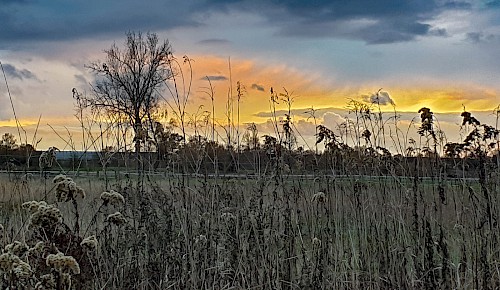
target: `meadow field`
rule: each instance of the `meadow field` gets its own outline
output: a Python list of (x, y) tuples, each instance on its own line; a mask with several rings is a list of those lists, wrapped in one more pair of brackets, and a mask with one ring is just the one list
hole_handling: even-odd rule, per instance
[(500, 285), (500, 257), (498, 216), (500, 205), (497, 192), (500, 181), (497, 169), (480, 178), (421, 178), (414, 176), (297, 176), (277, 171), (255, 178), (217, 176), (119, 175), (107, 178), (92, 176), (44, 176), (17, 174), (2, 174), (0, 185), (2, 238), (0, 243), (5, 252), (0, 257), (2, 289), (498, 289)]
[[(4, 133), (0, 145), (0, 288), (5, 289), (402, 289), (500, 289), (500, 152), (499, 107), (491, 114), (497, 118), (494, 126), (482, 123), (463, 108), (459, 142), (449, 142), (430, 108), (424, 107), (403, 122), (389, 94), (381, 89), (367, 98), (348, 101), (344, 116), (330, 129), (313, 106), (305, 110), (303, 119), (295, 119), (292, 106), (295, 97), (284, 88), (282, 93), (270, 88), (268, 129), (263, 135), (255, 123), (243, 124), (240, 120), (240, 103), (246, 88), (238, 81), (235, 88), (230, 81), (225, 113), (215, 113), (215, 92), (209, 77), (203, 93), (212, 105), (205, 111), (188, 112), (193, 74), (190, 58), (175, 59), (168, 41), (160, 42), (157, 35), (128, 32), (124, 51), (115, 45), (105, 52), (107, 61), (90, 63), (87, 67), (96, 77), (90, 93), (72, 90), (81, 138), (65, 127), (66, 133), (54, 131), (67, 153), (51, 146), (44, 152), (35, 149), (41, 140), (34, 134), (31, 145), (18, 126), (19, 146), (12, 134)], [(313, 141), (309, 143), (296, 126), (308, 122)], [(57, 152), (72, 156), (70, 160), (57, 159)], [(85, 159), (88, 152), (95, 156), (94, 160)]]

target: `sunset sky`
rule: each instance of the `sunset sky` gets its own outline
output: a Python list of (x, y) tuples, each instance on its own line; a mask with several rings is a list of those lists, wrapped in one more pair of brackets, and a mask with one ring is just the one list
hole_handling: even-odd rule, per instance
[[(402, 114), (402, 121), (418, 120), (418, 109), (424, 106), (432, 108), (444, 128), (457, 131), (448, 133), (450, 141), (459, 141), (458, 125), (461, 110), (477, 111), (478, 119), (494, 120), (493, 110), (500, 102), (500, 1), (395, 0), (309, 1), (248, 0), (120, 1), (77, 0), (73, 1), (0, 0), (0, 59), (6, 76), (16, 112), (28, 134), (28, 143), (32, 139), (38, 118), (42, 115), (36, 139), (43, 138), (38, 147), (65, 146), (53, 129), (63, 137), (73, 133), (78, 140), (71, 88), (88, 93), (93, 77), (83, 65), (106, 58), (103, 51), (114, 43), (123, 47), (126, 31), (155, 32), (162, 39), (169, 39), (177, 58), (187, 54), (193, 61), (193, 93), (190, 98), (190, 109), (195, 110), (200, 104), (209, 111), (210, 102), (203, 90), (207, 86), (206, 75), (212, 80), (216, 95), (216, 116), (223, 124), (225, 104), (229, 88), (229, 58), (233, 85), (239, 80), (246, 88), (241, 104), (241, 123), (256, 122), (265, 134), (269, 117), (269, 91), (272, 86), (280, 93), (285, 88), (295, 96), (293, 107), (297, 126), (305, 136), (312, 136), (314, 127), (303, 111), (313, 106), (319, 110), (319, 123), (332, 126), (349, 116), (344, 108), (349, 99), (369, 100), (370, 96), (382, 87)], [(17, 134), (7, 88), (2, 74), (0, 85), (0, 133), (9, 132)], [(393, 106), (387, 105), (382, 108), (392, 112)], [(277, 109), (286, 109), (282, 102)]]

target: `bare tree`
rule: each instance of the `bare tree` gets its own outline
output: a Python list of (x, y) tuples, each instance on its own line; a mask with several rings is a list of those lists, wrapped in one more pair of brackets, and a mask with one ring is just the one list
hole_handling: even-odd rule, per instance
[(121, 116), (122, 122), (128, 122), (134, 131), (135, 152), (140, 153), (141, 143), (146, 142), (148, 138), (148, 127), (145, 123), (151, 115), (152, 110), (157, 107), (159, 101), (162, 88), (166, 85), (166, 81), (173, 77), (171, 62), (173, 59), (171, 46), (167, 40), (159, 42), (157, 35), (153, 33), (147, 33), (145, 37), (141, 32), (129, 32), (123, 50), (113, 44), (109, 50), (105, 50), (106, 62), (94, 62), (87, 66), (97, 77), (93, 88), (93, 94), (87, 97), (87, 103), (91, 108), (104, 110), (107, 114)]

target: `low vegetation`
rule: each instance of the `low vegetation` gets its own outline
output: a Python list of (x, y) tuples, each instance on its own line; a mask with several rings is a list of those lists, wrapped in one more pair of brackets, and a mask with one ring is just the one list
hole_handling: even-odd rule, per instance
[[(188, 96), (173, 90), (175, 119), (165, 123), (150, 108), (160, 98), (151, 99), (134, 114), (121, 121), (120, 112), (101, 111), (79, 92), (73, 90), (86, 151), (94, 149), (98, 162), (89, 166), (89, 161), (80, 157), (67, 164), (54, 158), (57, 147), (37, 155), (33, 147), (23, 150), (16, 146), (12, 136), (5, 135), (2, 150), (13, 153), (4, 163), (6, 174), (0, 175), (0, 284), (3, 289), (500, 289), (499, 217), (500, 199), (499, 133), (498, 128), (483, 124), (468, 112), (462, 112), (463, 142), (449, 143), (436, 123), (431, 109), (423, 107), (419, 112), (421, 121), (409, 124), (416, 127), (419, 140), (411, 139), (398, 122), (397, 111), (387, 119), (381, 109), (382, 91), (376, 92), (369, 101), (350, 101), (348, 105), (352, 117), (334, 129), (318, 124), (313, 107), (308, 111), (315, 123), (316, 143), (305, 148), (298, 146), (301, 136), (295, 126), (291, 110), (294, 98), (287, 90), (281, 93), (271, 90), (270, 106), (275, 133), (260, 137), (254, 123), (241, 133), (237, 110), (243, 89), (238, 82), (238, 98), (228, 98), (227, 125), (217, 125), (213, 113), (194, 114), (190, 119), (185, 111)], [(179, 64), (169, 51), (161, 61), (168, 65), (158, 79), (175, 82)], [(119, 77), (120, 67), (96, 63), (92, 68), (101, 74)], [(287, 105), (287, 113), (280, 121), (276, 108), (278, 102)], [(40, 171), (34, 174), (27, 171), (33, 166), (32, 158), (39, 159)], [(220, 130), (226, 133), (223, 144), (213, 141)], [(148, 36), (151, 46), (158, 43), (156, 37)], [(142, 41), (131, 34), (128, 42)], [(64, 140), (74, 150), (72, 138)], [(100, 136), (95, 136), (95, 127), (99, 128)], [(116, 93), (121, 87), (109, 87)], [(213, 99), (213, 89), (206, 92)]]
[[(3, 253), (0, 257), (3, 287), (45, 289), (232, 289), (262, 288), (267, 289), (392, 289), (396, 288), (449, 289), (497, 289), (500, 285), (500, 265), (498, 212), (500, 204), (497, 193), (500, 180), (496, 159), (486, 156), (497, 131), (490, 126), (475, 124), (463, 143), (445, 145), (451, 158), (416, 156), (412, 162), (384, 154), (356, 154), (357, 150), (336, 141), (333, 131), (319, 127), (318, 142), (326, 142), (327, 151), (315, 157), (328, 159), (332, 172), (343, 172), (337, 175), (314, 172), (296, 175), (286, 162), (288, 153), (276, 143), (271, 148), (283, 154), (267, 159), (266, 172), (261, 175), (195, 175), (149, 174), (143, 171), (100, 177), (68, 177), (60, 174), (52, 179), (19, 173), (4, 177), (1, 188), (2, 208)], [(458, 167), (474, 160), (478, 178), (448, 176), (444, 168), (450, 164), (453, 159)], [(421, 134), (433, 140), (434, 129), (423, 119)], [(367, 167), (376, 174), (356, 174), (355, 169)], [(399, 167), (405, 170), (389, 171)]]

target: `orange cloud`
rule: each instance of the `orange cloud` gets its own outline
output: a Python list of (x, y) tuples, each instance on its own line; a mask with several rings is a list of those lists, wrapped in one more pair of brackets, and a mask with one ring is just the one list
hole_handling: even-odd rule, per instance
[[(233, 109), (237, 111), (237, 94), (236, 85), (239, 81), (244, 88), (240, 103), (240, 116), (243, 122), (249, 122), (255, 119), (254, 115), (258, 112), (270, 110), (270, 91), (271, 87), (279, 93), (285, 93), (285, 88), (294, 98), (293, 107), (301, 107), (342, 105), (346, 102), (346, 97), (332, 98), (331, 92), (332, 88), (320, 75), (306, 72), (281, 64), (263, 64), (253, 60), (231, 59), (231, 70), (229, 66), (229, 59), (212, 56), (193, 56), (193, 74), (195, 93), (191, 101), (191, 108), (203, 105), (207, 111), (211, 106), (211, 101), (206, 93), (209, 84), (205, 76), (218, 76), (211, 79), (215, 94), (215, 107), (216, 115), (223, 118), (227, 111), (227, 106), (231, 83), (232, 83)], [(281, 103), (277, 105), (278, 109), (285, 109), (285, 105)], [(337, 90), (338, 95), (342, 95), (342, 90)]]
[[(232, 91), (232, 115), (236, 123), (238, 107), (236, 85), (238, 81), (243, 85), (244, 89), (239, 105), (240, 113), (240, 124), (251, 122), (264, 123), (269, 118), (264, 116), (258, 117), (257, 112), (270, 112), (270, 87), (280, 93), (284, 93), (284, 87), (295, 97), (291, 109), (306, 109), (312, 107), (316, 109), (337, 107), (344, 108), (350, 99), (362, 100), (364, 96), (373, 94), (380, 88), (369, 83), (356, 83), (341, 84), (319, 73), (303, 70), (280, 63), (264, 63), (256, 60), (231, 58), (231, 70), (229, 66), (229, 59), (210, 55), (192, 55), (193, 83), (187, 111), (192, 114), (199, 110), (212, 112), (212, 105), (208, 90), (209, 85), (206, 76), (211, 79), (214, 92), (214, 103), (216, 119), (220, 125), (226, 125), (227, 119), (228, 97)], [(427, 84), (406, 82), (384, 86), (384, 91), (388, 92), (395, 103), (398, 111), (416, 112), (422, 107), (429, 107), (435, 112), (459, 112), (463, 110), (463, 105), (469, 110), (490, 110), (497, 106), (500, 101), (497, 90), (474, 84), (452, 84), (435, 82)], [(76, 118), (72, 117), (73, 107), (58, 108), (58, 106), (72, 106), (69, 91), (70, 85), (53, 94), (64, 96), (66, 101), (62, 104), (54, 102), (57, 111), (67, 113), (67, 117), (57, 117), (50, 115), (55, 109), (44, 112), (37, 135), (44, 138), (39, 147), (64, 146), (63, 142), (47, 124), (51, 125), (64, 138), (72, 137), (77, 146), (81, 133)], [(38, 118), (21, 119), (29, 140), (34, 134)], [(4, 132), (10, 132), (17, 136), (17, 130), (14, 121), (0, 121), (0, 129)], [(282, 102), (276, 105), (276, 110), (286, 110), (286, 105)], [(185, 77), (189, 76), (189, 67), (181, 64)], [(383, 110), (392, 112), (392, 106), (384, 106)], [(301, 120), (298, 115), (295, 120)], [(172, 111), (168, 116), (173, 117)], [(36, 110), (41, 110), (40, 105)]]
[[(229, 80), (231, 76), (233, 87), (233, 96), (236, 95), (236, 82), (240, 81), (246, 88), (246, 92), (241, 100), (240, 107), (241, 118), (247, 121), (255, 120), (254, 115), (258, 112), (269, 111), (270, 88), (272, 87), (279, 92), (284, 92), (284, 87), (295, 96), (292, 108), (306, 108), (345, 107), (349, 99), (361, 100), (363, 96), (374, 93), (380, 88), (369, 84), (339, 84), (325, 76), (301, 70), (281, 64), (271, 63), (261, 63), (254, 60), (231, 59), (231, 75), (229, 71), (229, 60), (213, 56), (194, 56), (195, 61), (193, 66), (195, 77), (198, 81), (207, 75), (224, 76), (227, 80), (215, 81), (211, 83), (215, 86), (216, 98), (216, 112), (219, 116), (224, 115), (230, 85)], [(436, 112), (462, 111), (464, 106), (469, 110), (487, 110), (492, 109), (500, 103), (498, 92), (494, 89), (475, 84), (462, 84), (444, 83), (440, 84), (435, 80), (426, 85), (418, 81), (413, 85), (410, 81), (392, 86), (384, 87), (396, 104), (396, 109), (400, 111), (416, 111), (424, 106), (429, 107)], [(198, 104), (204, 98), (194, 98), (194, 103)], [(198, 87), (207, 86), (206, 82), (200, 81)], [(392, 106), (385, 106), (382, 110), (393, 110)], [(284, 104), (279, 104), (279, 109), (285, 109)]]

